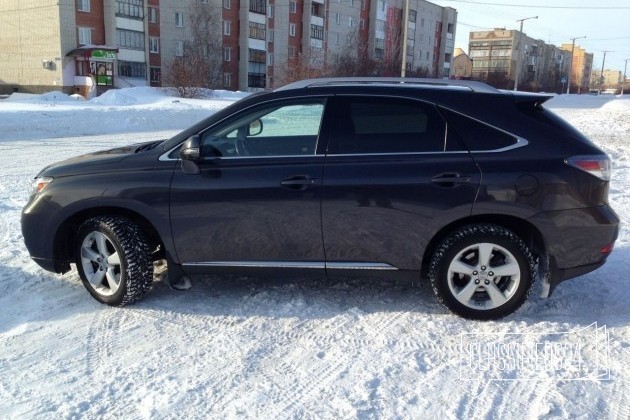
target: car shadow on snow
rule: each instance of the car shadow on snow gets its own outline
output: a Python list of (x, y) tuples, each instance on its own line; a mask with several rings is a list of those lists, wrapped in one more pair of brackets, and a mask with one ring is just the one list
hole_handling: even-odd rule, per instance
[[(367, 313), (390, 312), (409, 312), (428, 316), (450, 316), (459, 319), (440, 304), (435, 297), (429, 281), (424, 278), (414, 282), (409, 281), (368, 278), (278, 278), (222, 275), (193, 278), (193, 289), (181, 292), (172, 291), (165, 280), (155, 281), (153, 292), (135, 306), (160, 310), (211, 316), (233, 316), (242, 317), (259, 316), (277, 318), (317, 319), (334, 317), (349, 311)], [(540, 298), (541, 285), (537, 283), (530, 297), (518, 311), (496, 322), (515, 322), (533, 325), (548, 322), (587, 326), (595, 322), (611, 327), (626, 326), (630, 323), (627, 304), (629, 286), (627, 277), (621, 274), (630, 270), (630, 248), (620, 248), (615, 251), (606, 265), (592, 273), (561, 283), (549, 299)]]

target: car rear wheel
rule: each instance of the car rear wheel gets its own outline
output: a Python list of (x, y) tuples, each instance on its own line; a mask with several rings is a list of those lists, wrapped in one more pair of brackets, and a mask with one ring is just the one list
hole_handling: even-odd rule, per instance
[(153, 267), (147, 239), (137, 224), (126, 218), (121, 217), (99, 216), (88, 220), (81, 225), (78, 231), (76, 242), (76, 263), (78, 271), (84, 285), (90, 294), (98, 301), (114, 306), (121, 306), (135, 302), (150, 290), (153, 279)]
[(525, 243), (509, 229), (497, 225), (479, 224), (466, 226), (453, 233), (443, 240), (432, 257), (429, 274), (433, 289), (441, 303), (453, 312), (466, 318), (484, 320), (501, 318), (513, 312), (523, 304), (531, 291), (534, 282), (535, 260)]

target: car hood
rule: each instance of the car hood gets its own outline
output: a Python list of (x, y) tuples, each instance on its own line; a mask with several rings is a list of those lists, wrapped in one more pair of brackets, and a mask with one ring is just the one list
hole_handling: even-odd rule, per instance
[(62, 176), (66, 176), (89, 173), (111, 169), (117, 163), (131, 156), (134, 156), (153, 149), (151, 146), (156, 145), (162, 142), (162, 140), (134, 144), (126, 146), (82, 155), (74, 157), (49, 165), (40, 172), (38, 176), (45, 176), (49, 177)]

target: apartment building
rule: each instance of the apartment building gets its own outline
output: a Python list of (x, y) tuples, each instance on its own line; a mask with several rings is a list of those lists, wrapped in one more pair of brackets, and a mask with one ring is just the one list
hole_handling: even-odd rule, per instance
[(561, 92), (565, 82), (569, 67), (570, 55), (562, 49), (539, 40), (534, 39), (519, 31), (500, 28), (494, 30), (469, 32), (469, 55), (473, 62), (472, 78), (486, 81), (496, 87), (510, 89), (514, 87), (515, 80), (518, 76), (518, 89), (523, 90), (537, 91), (541, 90)]
[(589, 88), (590, 77), (593, 67), (593, 54), (589, 53), (578, 45), (568, 44), (562, 44), (561, 49), (570, 53), (573, 51), (572, 56), (572, 62), (570, 79), (569, 79), (571, 86), (571, 93), (581, 93), (588, 92)]
[(590, 89), (596, 89), (601, 90), (610, 89), (614, 89), (618, 90), (621, 89), (623, 78), (622, 72), (618, 70), (606, 69), (602, 72), (601, 68), (599, 69), (593, 69), (591, 74), (590, 81)]
[(172, 85), (174, 63), (187, 65), (191, 53), (200, 54), (213, 64), (205, 70), (212, 74), (211, 86), (235, 90), (257, 91), (276, 87), (293, 80), (327, 74), (341, 60), (350, 58), (360, 62), (370, 60), (379, 64), (378, 74), (397, 76), (404, 53), (409, 76), (449, 77), (457, 15), (455, 9), (439, 6), (424, 0), (410, 0), (407, 14), (404, 0), (175, 0), (0, 0), (0, 92), (62, 90), (90, 96), (114, 87)]

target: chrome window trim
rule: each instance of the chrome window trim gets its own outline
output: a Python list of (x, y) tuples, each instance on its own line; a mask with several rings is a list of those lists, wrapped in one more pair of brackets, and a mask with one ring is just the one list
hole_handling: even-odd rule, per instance
[[(529, 144), (529, 141), (519, 136), (513, 135), (515, 134), (507, 133), (516, 138), (516, 143), (512, 145), (504, 147), (505, 148), (486, 150), (471, 150), (470, 152), (471, 154), (494, 153), (499, 153), (504, 152), (523, 147)], [(501, 129), (496, 128), (499, 130)]]
[(455, 154), (468, 154), (468, 151), (436, 151), (434, 152), (402, 152), (380, 153), (369, 153), (337, 154), (327, 154), (326, 157), (346, 157), (353, 156), (357, 157), (368, 156), (402, 156), (425, 155), (433, 155), (440, 154), (438, 155)]
[(182, 266), (195, 267), (232, 267), (255, 268), (293, 268), (316, 269), (326, 269), (365, 270), (384, 270), (397, 271), (398, 268), (385, 263), (361, 262), (319, 262), (283, 261), (213, 261), (209, 262), (199, 262), (183, 263)]

